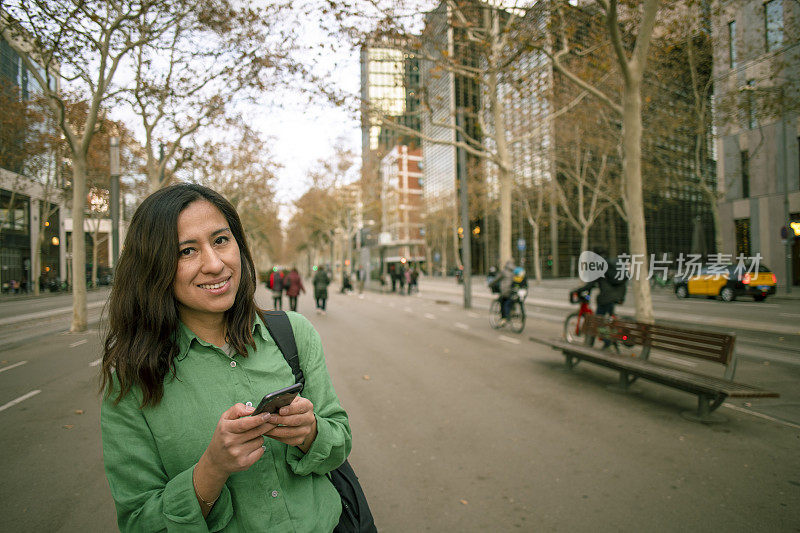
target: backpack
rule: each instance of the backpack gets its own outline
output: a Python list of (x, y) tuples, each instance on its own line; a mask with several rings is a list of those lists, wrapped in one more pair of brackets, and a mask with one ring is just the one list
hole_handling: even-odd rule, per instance
[[(346, 460), (338, 468), (328, 473), (327, 476), (341, 497), (342, 510), (338, 524), (333, 533), (378, 533), (365, 495), (356, 475), (348, 461)], [(299, 362), (298, 352), (291, 324), (286, 313), (282, 311), (263, 311), (261, 316), (270, 334), (276, 343), (284, 358), (289, 365), (295, 378), (295, 383), (306, 383)]]

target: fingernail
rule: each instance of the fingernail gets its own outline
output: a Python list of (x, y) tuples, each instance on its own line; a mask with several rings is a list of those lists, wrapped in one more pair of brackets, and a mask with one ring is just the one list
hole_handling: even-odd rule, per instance
[(279, 412), (281, 415), (285, 415), (288, 414), (288, 408), (281, 408), (279, 411)]
[(264, 422), (269, 422), (270, 420), (271, 415), (268, 413), (262, 415), (262, 420), (263, 418)]
[(248, 412), (252, 412), (254, 409), (254, 407), (252, 406), (245, 406), (245, 411)]

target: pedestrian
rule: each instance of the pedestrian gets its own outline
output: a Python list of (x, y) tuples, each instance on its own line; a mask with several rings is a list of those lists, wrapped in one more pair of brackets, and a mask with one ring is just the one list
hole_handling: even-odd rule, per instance
[(340, 291), (342, 294), (346, 294), (352, 291), (352, 284), (350, 278), (350, 274), (346, 272), (343, 272), (342, 277), (342, 286)]
[(357, 273), (357, 282), (359, 298), (363, 298), (363, 291), (365, 283), (366, 274), (366, 270), (363, 266), (359, 266)]
[(409, 290), (409, 295), (411, 292), (411, 288), (413, 287), (414, 292), (418, 292), (418, 286), (419, 270), (415, 267), (411, 270), (411, 274)]
[(283, 286), (284, 280), (284, 273), (276, 267), (274, 267), (269, 276), (268, 281), (268, 287), (272, 290), (273, 309), (282, 310), (282, 296), (284, 288)]
[(320, 268), (316, 273), (313, 280), (314, 294), (316, 305), (316, 312), (319, 314), (326, 314), (326, 303), (328, 296), (327, 288), (330, 283), (330, 277), (325, 268)]
[(412, 275), (410, 267), (409, 269), (406, 269), (404, 274), (405, 278), (405, 282), (407, 287), (407, 293), (410, 295), (412, 291)]
[(340, 466), (350, 452), (351, 436), (347, 416), (337, 398), (327, 371), (319, 336), (309, 321), (297, 313), (287, 313), (297, 340), (299, 360), (306, 384), (302, 394), (277, 413), (252, 417), (253, 407), (265, 394), (295, 383), (293, 373), (265, 326), (255, 302), (256, 271), (240, 220), (233, 206), (219, 194), (201, 185), (179, 184), (159, 190), (144, 200), (131, 220), (108, 303), (108, 333), (105, 340), (101, 374), (103, 397), (100, 419), (105, 470), (116, 507), (120, 531), (332, 531), (341, 513), (341, 498), (325, 474)]
[(306, 293), (299, 273), (296, 267), (293, 267), (285, 278), (286, 293), (289, 298), (290, 309), (293, 311), (297, 311), (297, 299), (300, 292)]
[(405, 281), (406, 269), (402, 264), (397, 270), (397, 277), (399, 292), (400, 296), (405, 294)]
[(397, 280), (397, 270), (396, 265), (393, 263), (388, 265), (388, 273), (390, 277), (391, 283), (391, 291), (392, 293), (396, 292)]

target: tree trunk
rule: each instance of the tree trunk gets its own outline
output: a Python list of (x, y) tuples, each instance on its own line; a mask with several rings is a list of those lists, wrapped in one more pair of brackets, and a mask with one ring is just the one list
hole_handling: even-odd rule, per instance
[(534, 223), (532, 226), (533, 233), (532, 244), (532, 248), (534, 267), (534, 277), (537, 282), (541, 282), (542, 280), (541, 262), (540, 251), (540, 227), (538, 223)]
[[(511, 240), (512, 232), (512, 181), (513, 177), (508, 169), (511, 165), (511, 159), (505, 135), (506, 135), (505, 117), (503, 111), (503, 107), (498, 100), (498, 90), (497, 73), (494, 69), (490, 69), (487, 78), (487, 92), (489, 99), (489, 104), (492, 114), (494, 137), (499, 162), (498, 169), (500, 213), (499, 222), (500, 229), (499, 252), (500, 265), (513, 258), (513, 253)], [(493, 24), (493, 45), (498, 41), (497, 30)], [(494, 50), (492, 56), (496, 57)]]
[(84, 230), (84, 207), (86, 203), (86, 191), (87, 163), (85, 154), (74, 154), (73, 167), (73, 178), (72, 219), (73, 224), (72, 233), (72, 277), (73, 299), (73, 317), (70, 332), (82, 332), (87, 330), (86, 266), (85, 261), (86, 256)]
[(636, 321), (647, 323), (654, 323), (650, 286), (646, 279), (648, 264), (643, 201), (641, 167), (641, 141), (642, 133), (641, 110), (641, 72), (632, 72), (630, 81), (625, 84), (623, 98), (623, 172), (625, 180), (625, 200), (630, 244), (631, 264), (641, 259), (641, 270), (634, 269), (632, 284), (634, 292)]
[(98, 257), (99, 235), (99, 229), (100, 221), (95, 219), (94, 221), (96, 225), (94, 230), (92, 233), (92, 265), (90, 287), (95, 287), (97, 282), (98, 276), (97, 277), (98, 268), (97, 263)]
[(582, 253), (588, 250), (589, 240), (589, 231), (592, 226), (585, 225), (580, 229), (581, 235), (581, 243), (580, 252)]
[(44, 240), (41, 221), (40, 223), (40, 231), (37, 239), (36, 248), (33, 255), (33, 262), (30, 276), (34, 295), (39, 297), (40, 293), (40, 282), (39, 284), (41, 269), (41, 252)]

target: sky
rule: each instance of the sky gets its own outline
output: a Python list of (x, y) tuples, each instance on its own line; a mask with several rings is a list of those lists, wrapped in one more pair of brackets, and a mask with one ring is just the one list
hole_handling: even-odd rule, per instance
[[(285, 220), (291, 212), (286, 206), (308, 189), (307, 171), (313, 168), (318, 159), (330, 157), (333, 153), (333, 147), (337, 139), (343, 138), (354, 152), (360, 153), (361, 137), (359, 119), (345, 110), (324, 102), (308, 103), (308, 98), (298, 92), (284, 89), (279, 98), (283, 105), (281, 109), (269, 109), (259, 118), (252, 118), (251, 123), (267, 136), (274, 138), (273, 155), (283, 167), (278, 173), (277, 196), (282, 205), (281, 218)], [(360, 83), (360, 71), (358, 50), (339, 52), (336, 85), (352, 94), (358, 94)]]

